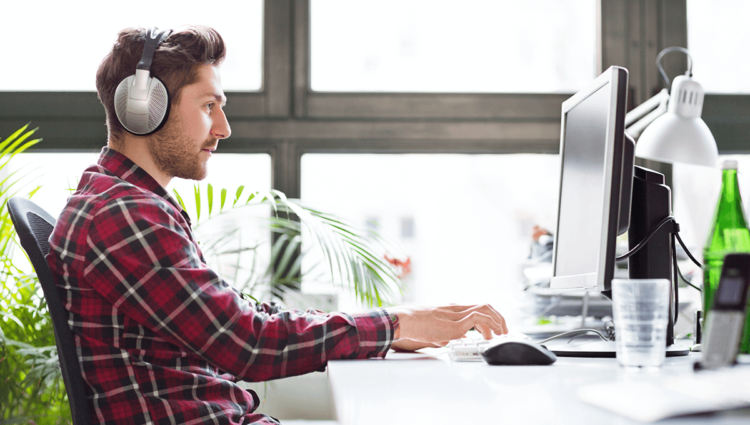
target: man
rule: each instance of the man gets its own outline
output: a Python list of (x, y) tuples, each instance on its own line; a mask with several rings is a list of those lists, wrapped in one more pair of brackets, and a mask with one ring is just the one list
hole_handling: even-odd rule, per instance
[(266, 304), (255, 305), (245, 300), (207, 265), (191, 232), (189, 217), (165, 190), (173, 177), (199, 180), (205, 178), (209, 159), (221, 140), (230, 137), (231, 130), (223, 111), (226, 99), (221, 87), (219, 67), (226, 54), (220, 34), (210, 28), (194, 26), (175, 31), (157, 47), (150, 72), (164, 82), (172, 98), (169, 116), (163, 127), (151, 135), (139, 136), (126, 131), (113, 108), (118, 83), (133, 73), (144, 49), (144, 29), (123, 29), (114, 47), (100, 65), (96, 80), (98, 94), (107, 114), (108, 142), (96, 165), (85, 170), (76, 192), (71, 196), (51, 236), (48, 260), (68, 309), (90, 405), (92, 422), (116, 424), (278, 423), (271, 417), (254, 413), (259, 403), (257, 395), (234, 384), (236, 380), (261, 381), (323, 370), (330, 359), (384, 357), (390, 348), (409, 350), (446, 344), (475, 326), (486, 338), (508, 332), (503, 319), (491, 306), (449, 306), (437, 308), (388, 308), (359, 314), (276, 311)]

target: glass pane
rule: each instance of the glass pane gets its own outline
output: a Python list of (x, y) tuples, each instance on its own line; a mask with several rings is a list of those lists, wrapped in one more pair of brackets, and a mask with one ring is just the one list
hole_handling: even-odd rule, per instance
[[(412, 265), (412, 272), (407, 278), (409, 288), (400, 302), (424, 304), (490, 302), (507, 314), (520, 307), (513, 297), (521, 294), (522, 268), (527, 260), (532, 242), (532, 229), (535, 224), (554, 232), (559, 184), (559, 157), (555, 155), (502, 155), (418, 154), (389, 155), (307, 154), (302, 157), (302, 200), (324, 211), (338, 214), (364, 226), (369, 221), (377, 222), (385, 234), (400, 239)], [(345, 311), (356, 308), (355, 300), (342, 295), (339, 307)], [(333, 290), (330, 286), (315, 285), (311, 290), (322, 292)]]
[(447, 0), (383, 0), (376, 2), (341, 0), (311, 0), (311, 89), (318, 91), (417, 92), (574, 92), (596, 77), (597, 0), (543, 0), (504, 2), (489, 0), (458, 2)]
[[(262, 13), (262, 0), (236, 1), (215, 1), (209, 6), (205, 1), (185, 0), (178, 3), (143, 0), (132, 0), (126, 4), (93, 0), (60, 1), (42, 0), (31, 3), (7, 1), (2, 4), (3, 23), (0, 27), (0, 38), (16, 42), (3, 42), (3, 57), (14, 58), (13, 64), (5, 63), (0, 81), (0, 90), (13, 91), (95, 91), (95, 74), (102, 59), (111, 49), (120, 30), (127, 27), (156, 25), (160, 28), (172, 28), (186, 24), (199, 24), (211, 26), (221, 34), (227, 45), (228, 53), (222, 68), (222, 82), (224, 91), (252, 91), (261, 89)], [(30, 11), (34, 18), (29, 21)]]
[(693, 70), (695, 79), (700, 82), (707, 93), (750, 93), (750, 81), (747, 77), (750, 73), (750, 27), (747, 23), (750, 13), (750, 2), (743, 0), (687, 0), (688, 31), (688, 47), (694, 60)]

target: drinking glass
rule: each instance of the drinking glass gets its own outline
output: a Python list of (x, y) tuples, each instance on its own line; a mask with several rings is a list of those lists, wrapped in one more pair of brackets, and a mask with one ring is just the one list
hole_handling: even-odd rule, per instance
[(666, 331), (668, 326), (670, 281), (666, 279), (612, 279), (614, 317), (616, 333), (616, 355), (618, 360), (623, 366), (654, 367), (660, 367), (664, 362), (666, 351)]

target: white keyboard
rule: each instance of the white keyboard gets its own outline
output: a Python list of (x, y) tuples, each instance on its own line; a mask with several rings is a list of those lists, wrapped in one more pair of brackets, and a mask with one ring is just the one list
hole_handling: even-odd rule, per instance
[(510, 332), (504, 335), (493, 335), (492, 340), (485, 340), (479, 332), (475, 331), (470, 331), (465, 337), (460, 339), (451, 341), (448, 345), (453, 361), (462, 362), (479, 361), (483, 361), (481, 354), (488, 348), (501, 341), (516, 340), (523, 340), (530, 341), (531, 339), (526, 335), (519, 332)]

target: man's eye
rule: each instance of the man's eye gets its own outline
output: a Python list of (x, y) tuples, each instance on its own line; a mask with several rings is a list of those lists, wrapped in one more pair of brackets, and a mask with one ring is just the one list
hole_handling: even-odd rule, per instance
[(213, 103), (210, 103), (206, 105), (209, 110), (213, 110), (212, 109), (214, 105)]

